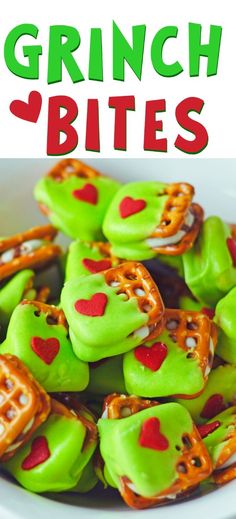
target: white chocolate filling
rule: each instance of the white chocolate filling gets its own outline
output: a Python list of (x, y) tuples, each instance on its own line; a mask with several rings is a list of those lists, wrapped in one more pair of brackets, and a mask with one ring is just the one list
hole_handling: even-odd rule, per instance
[[(183, 230), (180, 229), (175, 235), (164, 238), (149, 238), (145, 241), (151, 248), (155, 248), (164, 247), (169, 245), (173, 245), (180, 242), (185, 235), (186, 235), (187, 231)], [(184, 221), (184, 225), (186, 225), (190, 228), (191, 228), (195, 220), (195, 218), (193, 214), (189, 211), (187, 213)]]
[(225, 469), (229, 467), (235, 463), (236, 463), (236, 453), (233, 454), (233, 455), (228, 458), (224, 464), (217, 469), (218, 470), (220, 470)]
[[(16, 257), (23, 255), (27, 255), (38, 249), (43, 245), (44, 245), (45, 241), (36, 239), (34, 239), (22, 243), (14, 248), (4, 251), (0, 257), (0, 262), (5, 264), (10, 262)], [(18, 251), (18, 253), (16, 256), (16, 251)]]
[(138, 329), (133, 332), (132, 336), (137, 337), (137, 336), (142, 339), (146, 338), (149, 335), (150, 331), (149, 333), (149, 328), (148, 326), (144, 326)]
[[(213, 357), (214, 357), (214, 345), (212, 339), (213, 338), (210, 338), (209, 345), (209, 350)], [(209, 365), (209, 361), (206, 367), (204, 375), (205, 377), (208, 376), (211, 370), (211, 366)]]

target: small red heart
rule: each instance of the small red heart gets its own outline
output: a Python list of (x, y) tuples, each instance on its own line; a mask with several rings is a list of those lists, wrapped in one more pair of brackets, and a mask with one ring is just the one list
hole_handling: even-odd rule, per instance
[(150, 348), (144, 345), (139, 346), (134, 350), (134, 354), (137, 360), (152, 371), (156, 371), (159, 370), (162, 364), (167, 356), (168, 352), (167, 346), (163, 343), (159, 342), (155, 342)]
[(40, 337), (34, 336), (36, 337), (32, 337), (31, 342), (31, 347), (34, 352), (40, 357), (42, 361), (49, 365), (52, 363), (54, 359), (57, 355), (60, 349), (60, 343), (58, 339), (57, 338), (53, 338), (43, 339)]
[(28, 103), (20, 100), (15, 100), (11, 102), (10, 106), (10, 110), (12, 114), (21, 119), (31, 122), (36, 123), (40, 114), (42, 102), (41, 94), (37, 91), (31, 91), (28, 97)]
[(227, 241), (227, 246), (231, 256), (233, 263), (234, 267), (236, 267), (236, 241), (232, 238), (228, 238)]
[(94, 317), (99, 316), (103, 316), (105, 312), (105, 310), (108, 300), (107, 295), (103, 293), (97, 293), (92, 296), (90, 300), (80, 299), (82, 300), (77, 300), (74, 306), (77, 312), (83, 315)]
[(201, 425), (197, 425), (197, 428), (200, 434), (201, 438), (204, 438), (213, 432), (217, 429), (218, 429), (221, 424), (220, 421), (215, 421), (213, 422)]
[(212, 320), (213, 319), (215, 314), (215, 310), (210, 308), (204, 307), (201, 309), (201, 313), (202, 313), (208, 317), (208, 318)]
[(31, 447), (31, 451), (29, 455), (24, 459), (20, 467), (24, 470), (30, 470), (39, 465), (43, 463), (49, 458), (51, 454), (48, 445), (47, 438), (43, 436), (39, 436), (33, 440)]
[(225, 408), (224, 400), (222, 395), (220, 394), (213, 394), (206, 402), (200, 415), (202, 418), (211, 419), (224, 410)]
[(160, 423), (159, 419), (155, 417), (151, 417), (142, 424), (141, 433), (139, 438), (139, 442), (142, 447), (148, 448), (156, 450), (161, 451), (168, 449), (169, 445), (168, 439), (160, 432)]
[(147, 205), (145, 200), (141, 199), (136, 199), (136, 200), (131, 197), (125, 197), (120, 203), (119, 208), (120, 214), (122, 218), (126, 218), (134, 214), (141, 212), (146, 206)]
[(96, 205), (98, 200), (98, 192), (97, 188), (93, 185), (88, 183), (83, 186), (83, 188), (74, 190), (72, 194), (77, 199), (84, 202), (94, 205)]
[(92, 273), (97, 273), (101, 271), (109, 269), (111, 266), (111, 260), (107, 259), (101, 260), (93, 260), (88, 258), (84, 258), (82, 261), (83, 264), (86, 269)]

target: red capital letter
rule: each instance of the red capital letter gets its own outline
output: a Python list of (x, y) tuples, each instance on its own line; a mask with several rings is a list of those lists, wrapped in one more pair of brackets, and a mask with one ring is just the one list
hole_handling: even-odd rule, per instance
[(199, 122), (194, 120), (189, 117), (189, 112), (193, 111), (200, 114), (204, 105), (204, 101), (202, 99), (195, 97), (189, 97), (180, 102), (176, 108), (176, 117), (177, 121), (181, 127), (190, 132), (196, 137), (192, 140), (188, 140), (179, 135), (178, 135), (174, 144), (176, 148), (186, 153), (193, 154), (199, 153), (207, 146), (208, 142), (208, 134), (206, 128)]
[(146, 101), (145, 127), (144, 134), (144, 150), (151, 151), (156, 151), (167, 152), (167, 138), (157, 139), (156, 136), (156, 131), (163, 131), (163, 124), (162, 120), (156, 120), (156, 113), (161, 112), (166, 112), (166, 103), (164, 99), (159, 100)]
[(99, 124), (99, 118), (98, 99), (88, 99), (87, 108), (87, 112), (86, 135), (86, 141), (85, 146), (86, 150), (98, 152), (100, 151), (100, 147)]
[(114, 149), (117, 149), (126, 151), (127, 147), (126, 146), (126, 114), (127, 110), (135, 110), (135, 100), (134, 96), (121, 96), (117, 97), (109, 97), (109, 107), (115, 109), (115, 118), (114, 141)]
[[(61, 95), (63, 96), (54, 96), (49, 98), (48, 115), (47, 144), (47, 155), (63, 155), (72, 152), (76, 147), (78, 143), (78, 136), (76, 131), (72, 124), (78, 114), (78, 108), (76, 102), (70, 97)], [(65, 134), (66, 138), (64, 142), (60, 143), (61, 132)], [(62, 117), (60, 117), (60, 111), (62, 107), (66, 110), (66, 114)]]

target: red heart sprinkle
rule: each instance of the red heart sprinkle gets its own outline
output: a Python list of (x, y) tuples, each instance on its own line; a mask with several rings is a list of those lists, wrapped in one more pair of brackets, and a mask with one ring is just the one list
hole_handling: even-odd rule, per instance
[(136, 199), (136, 200), (131, 197), (125, 197), (120, 203), (119, 208), (120, 214), (122, 218), (126, 218), (134, 214), (141, 212), (146, 206), (147, 205), (145, 200), (141, 199)]
[(51, 454), (48, 445), (47, 438), (43, 436), (39, 436), (33, 440), (31, 447), (31, 451), (29, 455), (24, 459), (20, 467), (24, 470), (30, 470), (39, 465), (43, 463), (49, 458)]
[(31, 347), (35, 354), (40, 357), (42, 361), (49, 365), (51, 364), (59, 352), (60, 348), (60, 343), (58, 339), (57, 338), (53, 338), (43, 339), (40, 337), (34, 336), (31, 340)]
[(12, 114), (21, 119), (31, 122), (36, 123), (38, 119), (41, 110), (42, 100), (41, 94), (37, 91), (31, 91), (28, 97), (28, 103), (20, 100), (15, 100), (11, 102), (10, 106), (10, 110)]
[(213, 422), (201, 425), (197, 425), (197, 428), (200, 434), (201, 438), (205, 438), (207, 436), (211, 433), (215, 431), (221, 424), (221, 422), (219, 421), (215, 421)]
[(212, 320), (214, 318), (215, 314), (215, 310), (210, 308), (204, 307), (201, 309), (201, 313), (202, 313), (208, 317)]
[(203, 418), (210, 419), (214, 417), (219, 413), (223, 411), (225, 408), (223, 396), (220, 394), (213, 394), (207, 401), (204, 406), (202, 411), (201, 412), (200, 416)]
[(163, 343), (159, 342), (155, 342), (150, 348), (144, 345), (139, 346), (134, 350), (134, 354), (137, 360), (152, 371), (156, 371), (159, 370), (162, 364), (167, 356), (168, 352), (167, 346)]
[(77, 199), (84, 202), (94, 205), (96, 205), (98, 200), (98, 192), (97, 188), (93, 185), (88, 183), (83, 186), (83, 188), (74, 190), (72, 194)]
[(74, 305), (77, 312), (83, 315), (89, 316), (93, 317), (102, 316), (104, 315), (106, 306), (108, 301), (107, 295), (103, 293), (97, 293), (92, 296), (90, 300), (80, 299), (82, 300), (77, 300)]
[(231, 256), (233, 263), (234, 267), (236, 267), (236, 241), (232, 238), (228, 238), (227, 241), (227, 246)]
[(169, 445), (168, 439), (160, 432), (160, 420), (155, 417), (151, 417), (145, 421), (142, 425), (141, 433), (139, 438), (139, 442), (142, 447), (144, 447), (156, 450), (161, 451), (168, 449)]
[(111, 260), (107, 259), (101, 260), (93, 260), (88, 258), (84, 258), (82, 261), (83, 264), (86, 269), (92, 273), (94, 273), (101, 272), (101, 271), (109, 269), (111, 266)]

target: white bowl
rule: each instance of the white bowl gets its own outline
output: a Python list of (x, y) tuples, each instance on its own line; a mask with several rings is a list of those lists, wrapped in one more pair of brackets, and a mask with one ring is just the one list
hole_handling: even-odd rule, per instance
[[(121, 519), (125, 516), (132, 519), (151, 519), (155, 517), (162, 519), (198, 519), (200, 515), (214, 519), (232, 519), (236, 517), (236, 481), (191, 500), (144, 511), (130, 511), (113, 492), (106, 491), (101, 493), (95, 491), (87, 495), (80, 495), (62, 494), (58, 496), (41, 496), (30, 493), (21, 488), (15, 483), (2, 476), (0, 484), (0, 519), (48, 519), (51, 515), (58, 519), (88, 519), (96, 517), (98, 519)], [(212, 214), (218, 214), (229, 222), (236, 222), (236, 160), (192, 159), (166, 160), (140, 159), (114, 159), (110, 160), (96, 159), (87, 162), (94, 167), (125, 182), (139, 180), (188, 181), (196, 186), (196, 198), (204, 207), (207, 215)], [(0, 235), (2, 236), (23, 230), (46, 221), (40, 214), (32, 197), (32, 191), (35, 183), (56, 161), (51, 159), (39, 160), (0, 160)]]

